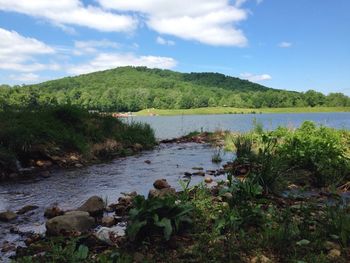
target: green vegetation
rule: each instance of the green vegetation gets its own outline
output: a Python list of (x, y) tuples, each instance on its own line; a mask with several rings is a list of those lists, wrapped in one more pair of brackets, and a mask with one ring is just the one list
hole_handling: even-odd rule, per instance
[[(273, 89), (244, 80), (215, 73), (180, 73), (167, 70), (153, 69), (142, 67), (122, 67), (114, 69), (73, 77), (68, 77), (35, 85), (9, 87), (5, 85), (0, 86), (0, 108), (25, 106), (31, 107), (39, 105), (46, 106), (71, 104), (80, 106), (89, 109), (104, 111), (135, 112), (140, 110), (153, 108), (160, 109), (190, 109), (210, 107), (225, 107), (258, 109), (262, 108), (311, 107), (350, 107), (350, 98), (340, 93), (333, 93), (326, 96), (321, 93), (311, 90), (303, 93)], [(241, 112), (242, 110), (224, 108), (224, 111)]]
[[(234, 149), (238, 158), (226, 165), (227, 180), (218, 182), (217, 186), (211, 189), (202, 184), (191, 187), (189, 181), (180, 181), (183, 191), (163, 197), (154, 197), (147, 200), (142, 196), (135, 197), (127, 222), (127, 235), (117, 248), (106, 245), (101, 252), (101, 245), (91, 244), (82, 236), (71, 250), (72, 239), (66, 238), (66, 249), (61, 242), (40, 241), (44, 244), (32, 246), (27, 252), (29, 256), (20, 258), (17, 262), (55, 262), (56, 251), (65, 251), (59, 255), (61, 262), (84, 256), (84, 262), (251, 262), (285, 262), (289, 263), (304, 262), (345, 263), (350, 261), (350, 204), (343, 199), (342, 185), (350, 181), (349, 156), (350, 132), (315, 125), (306, 121), (301, 127), (295, 130), (280, 128), (274, 131), (265, 131), (258, 124), (253, 132), (241, 135), (233, 134), (226, 135), (227, 148)], [(310, 195), (310, 189), (319, 194)], [(41, 253), (45, 249), (50, 253)], [(70, 250), (70, 255), (65, 254)]]
[(153, 131), (148, 125), (136, 123), (126, 124), (119, 120), (108, 116), (101, 116), (97, 114), (91, 114), (76, 107), (66, 106), (59, 106), (55, 107), (50, 107), (31, 109), (11, 109), (0, 112), (0, 169), (10, 172), (16, 167), (15, 163), (17, 159), (23, 167), (35, 165), (34, 161), (39, 160), (54, 162), (63, 161), (67, 154), (75, 153), (77, 156), (87, 160), (98, 157), (106, 158), (115, 154), (125, 154), (137, 144), (146, 149), (150, 148), (155, 144), (155, 140)]
[(257, 126), (254, 132), (243, 135), (239, 135), (231, 134), (226, 140), (226, 147), (229, 149), (236, 149), (237, 155), (236, 164), (245, 165), (250, 172), (265, 189), (276, 186), (279, 179), (289, 180), (295, 180), (288, 183), (298, 183), (295, 173), (303, 173), (308, 175), (303, 178), (304, 183), (316, 187), (321, 187), (338, 186), (350, 179), (350, 132), (343, 130), (338, 130), (322, 126), (318, 126), (312, 122), (304, 122), (300, 128), (293, 130), (281, 127), (273, 131), (263, 131), (261, 127)]
[(176, 198), (173, 196), (166, 196), (162, 199), (158, 198), (151, 198), (146, 200), (143, 196), (137, 196), (134, 201), (134, 207), (129, 214), (130, 223), (127, 229), (128, 236), (133, 241), (141, 241), (150, 235), (157, 235), (161, 230), (165, 240), (169, 240), (171, 235), (179, 232), (186, 224), (190, 224), (192, 222), (189, 216), (193, 208), (190, 204), (181, 204), (183, 203), (176, 204)]
[(272, 113), (301, 113), (336, 112), (350, 112), (350, 107), (306, 107), (284, 108), (262, 108), (256, 109), (225, 107), (208, 107), (204, 108), (184, 109), (147, 109), (136, 112), (136, 116), (142, 116), (157, 115), (164, 116), (187, 115), (196, 115), (219, 114), (249, 114)]

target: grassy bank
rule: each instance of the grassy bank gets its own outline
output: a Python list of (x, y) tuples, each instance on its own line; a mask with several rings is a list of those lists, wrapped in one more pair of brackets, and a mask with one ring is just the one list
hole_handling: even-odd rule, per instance
[(65, 166), (79, 162), (87, 162), (91, 160), (112, 157), (115, 155), (125, 155), (135, 150), (148, 149), (152, 147), (155, 143), (155, 139), (153, 131), (148, 125), (136, 123), (126, 124), (117, 119), (110, 117), (105, 117), (95, 114), (91, 114), (84, 110), (74, 107), (64, 106), (62, 107), (55, 107), (31, 109), (14, 109), (0, 112), (0, 165), (1, 171), (10, 172), (15, 172), (18, 161), (22, 167), (48, 166), (54, 164), (58, 164)]
[[(327, 263), (345, 263), (350, 261), (350, 205), (343, 200), (344, 192), (349, 191), (350, 169), (350, 132), (317, 126), (311, 122), (305, 122), (301, 127), (295, 130), (280, 128), (274, 131), (265, 131), (258, 125), (254, 131), (244, 134), (227, 134), (225, 146), (235, 152), (238, 158), (224, 166), (228, 178), (209, 189), (204, 183), (191, 187), (188, 181), (180, 181), (182, 191), (176, 193), (166, 186), (160, 190), (151, 190), (165, 195), (154, 195), (146, 199), (142, 196), (129, 197), (121, 198), (115, 211), (127, 224), (126, 235), (114, 237), (109, 245), (98, 240), (92, 233), (73, 237), (66, 237), (42, 239), (32, 245), (18, 258), (16, 262), (70, 262), (99, 262), (195, 262), (298, 263), (314, 262)], [(131, 205), (123, 206), (127, 199)], [(153, 185), (159, 188), (159, 182)], [(120, 214), (121, 206), (124, 214)]]
[(147, 109), (134, 113), (138, 116), (160, 115), (161, 116), (186, 115), (194, 115), (217, 114), (247, 114), (272, 113), (306, 113), (329, 112), (350, 112), (350, 107), (312, 107), (290, 108), (268, 108), (252, 109), (244, 108), (222, 107), (209, 107), (205, 108), (183, 109)]

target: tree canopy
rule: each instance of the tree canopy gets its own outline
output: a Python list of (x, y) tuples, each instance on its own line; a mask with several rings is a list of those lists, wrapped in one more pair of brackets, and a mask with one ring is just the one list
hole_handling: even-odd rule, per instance
[(119, 68), (72, 77), (67, 77), (34, 85), (16, 86), (0, 85), (0, 106), (4, 108), (13, 106), (18, 107), (27, 106), (51, 106), (68, 104), (75, 105), (88, 109), (107, 111), (136, 111), (148, 108), (171, 109), (186, 109), (190, 108), (224, 106), (252, 108), (271, 107), (340, 106), (350, 106), (350, 98), (340, 93), (332, 93), (327, 96), (321, 93), (311, 90), (304, 93), (274, 89), (270, 88), (245, 80), (216, 73), (181, 73), (168, 70), (154, 69), (143, 67), (121, 67)]

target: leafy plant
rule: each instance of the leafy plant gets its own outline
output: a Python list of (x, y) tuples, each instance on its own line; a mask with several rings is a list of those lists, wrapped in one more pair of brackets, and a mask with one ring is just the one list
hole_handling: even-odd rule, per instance
[(146, 235), (151, 236), (157, 234), (161, 231), (165, 240), (169, 240), (171, 235), (177, 233), (184, 228), (186, 224), (190, 224), (192, 221), (190, 216), (193, 208), (189, 203), (179, 203), (173, 196), (167, 196), (163, 198), (156, 198), (146, 199), (142, 196), (137, 196), (134, 200), (134, 208), (129, 211), (129, 222), (126, 233), (131, 240), (140, 240), (145, 239)]

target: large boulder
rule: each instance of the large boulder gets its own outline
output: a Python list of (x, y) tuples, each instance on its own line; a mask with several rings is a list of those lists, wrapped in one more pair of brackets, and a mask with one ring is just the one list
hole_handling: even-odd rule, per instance
[(95, 223), (95, 219), (90, 216), (88, 212), (80, 211), (71, 211), (63, 215), (55, 217), (51, 219), (46, 222), (46, 229), (48, 235), (60, 235), (61, 233), (78, 232), (86, 232), (93, 227)]
[(1, 212), (0, 215), (0, 221), (7, 222), (11, 221), (17, 218), (17, 214), (11, 211), (7, 211), (5, 212)]
[(102, 216), (105, 206), (104, 202), (102, 198), (97, 196), (92, 196), (80, 207), (76, 210), (81, 211), (87, 212), (92, 216)]

